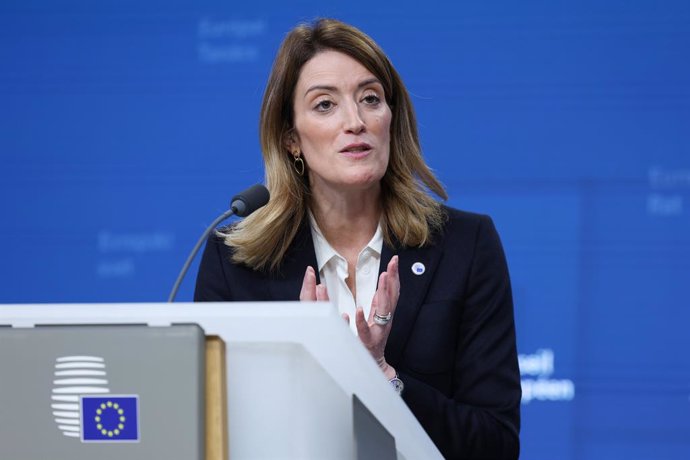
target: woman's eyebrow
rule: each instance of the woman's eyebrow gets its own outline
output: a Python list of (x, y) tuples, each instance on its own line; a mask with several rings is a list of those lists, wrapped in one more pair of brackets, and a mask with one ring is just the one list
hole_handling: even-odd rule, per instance
[(376, 83), (382, 86), (382, 84), (378, 78), (373, 77), (359, 83), (358, 85), (358, 89), (369, 85), (372, 84)]
[[(309, 93), (316, 90), (320, 90), (334, 92), (338, 92), (338, 88), (334, 86), (326, 85), (313, 85), (306, 90), (304, 94), (305, 96)], [(358, 89), (376, 83), (381, 84), (380, 80), (374, 77), (361, 81), (357, 86)]]
[(309, 93), (316, 90), (321, 90), (333, 92), (337, 92), (338, 91), (336, 87), (335, 86), (321, 85), (315, 85), (310, 87), (304, 92), (305, 96)]

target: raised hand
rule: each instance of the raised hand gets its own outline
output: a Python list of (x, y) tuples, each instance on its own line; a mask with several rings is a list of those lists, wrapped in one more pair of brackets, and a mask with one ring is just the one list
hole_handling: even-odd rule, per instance
[(313, 267), (310, 266), (306, 269), (299, 298), (302, 301), (328, 301), (329, 299), (326, 288), (322, 283), (317, 285), (316, 282), (316, 275)]
[(400, 293), (399, 264), (398, 256), (394, 256), (390, 261), (385, 272), (381, 273), (379, 278), (378, 287), (373, 299), (368, 320), (365, 320), (363, 308), (357, 307), (355, 315), (355, 323), (359, 337), (386, 376), (390, 379), (395, 377), (395, 371), (385, 360), (384, 351), (391, 328)]

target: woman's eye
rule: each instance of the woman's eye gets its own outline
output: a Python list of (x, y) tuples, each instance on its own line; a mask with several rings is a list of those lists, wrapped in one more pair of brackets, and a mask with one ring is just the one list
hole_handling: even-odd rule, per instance
[(326, 111), (332, 108), (333, 106), (333, 102), (329, 100), (321, 100), (315, 107), (317, 111)]
[(381, 101), (379, 97), (377, 95), (373, 94), (369, 94), (369, 95), (364, 96), (363, 100), (366, 104), (373, 105), (377, 105)]

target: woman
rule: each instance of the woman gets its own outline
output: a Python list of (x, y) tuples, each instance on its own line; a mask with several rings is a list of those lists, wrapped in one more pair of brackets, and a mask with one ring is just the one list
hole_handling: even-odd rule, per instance
[(264, 96), (260, 129), (270, 202), (248, 218), (209, 240), (200, 267), (195, 295), (198, 301), (325, 300), (330, 297), (446, 458), (518, 458), (520, 381), (517, 362), (510, 282), (500, 241), (489, 217), (454, 210), (437, 203), (428, 190), (446, 200), (446, 192), (422, 159), (412, 104), (400, 77), (378, 45), (362, 32), (338, 21), (323, 18), (312, 25), (300, 25), (289, 33), (278, 52)]

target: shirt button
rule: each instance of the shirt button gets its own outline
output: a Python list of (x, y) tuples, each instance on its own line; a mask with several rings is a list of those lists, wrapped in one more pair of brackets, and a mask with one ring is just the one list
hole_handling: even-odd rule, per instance
[(362, 273), (365, 275), (369, 275), (370, 271), (369, 267), (365, 267), (362, 269)]

